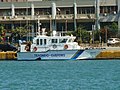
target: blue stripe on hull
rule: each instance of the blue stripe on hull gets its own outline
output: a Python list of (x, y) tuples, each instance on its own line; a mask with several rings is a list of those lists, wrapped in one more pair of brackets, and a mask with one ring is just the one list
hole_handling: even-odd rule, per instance
[(81, 55), (82, 54), (84, 50), (78, 50), (75, 54), (71, 59), (75, 59), (79, 57), (79, 55)]

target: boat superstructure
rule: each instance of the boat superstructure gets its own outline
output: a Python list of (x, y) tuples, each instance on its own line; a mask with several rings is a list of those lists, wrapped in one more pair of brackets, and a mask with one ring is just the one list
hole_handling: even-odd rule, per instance
[(33, 41), (31, 45), (31, 43), (25, 44), (21, 44), (20, 47), (21, 45), (20, 50), (20, 52), (29, 52), (27, 51), (32, 52), (45, 52), (49, 50), (67, 50), (80, 49), (80, 47), (76, 41), (75, 43), (75, 38), (77, 38), (72, 35), (70, 36), (58, 36), (54, 35), (50, 36), (47, 36), (43, 34), (41, 35), (37, 35), (37, 36), (33, 38)]

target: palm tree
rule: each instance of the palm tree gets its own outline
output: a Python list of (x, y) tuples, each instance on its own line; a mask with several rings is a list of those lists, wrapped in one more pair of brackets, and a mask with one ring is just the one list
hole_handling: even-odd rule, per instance
[(76, 36), (76, 42), (77, 40), (79, 44), (82, 43), (86, 43), (87, 41), (87, 44), (90, 40), (90, 33), (83, 27), (85, 26), (80, 25), (77, 29), (76, 31), (66, 33), (69, 35), (72, 34), (75, 36)]
[(5, 30), (3, 25), (0, 25), (0, 42), (4, 42), (5, 40)]

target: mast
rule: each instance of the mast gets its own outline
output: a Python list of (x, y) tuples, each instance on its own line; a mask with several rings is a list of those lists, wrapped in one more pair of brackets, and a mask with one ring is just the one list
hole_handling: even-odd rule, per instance
[(40, 35), (40, 31), (41, 27), (40, 29), (41, 24), (38, 16), (38, 23), (37, 21), (38, 25), (38, 33), (37, 31), (38, 35)]

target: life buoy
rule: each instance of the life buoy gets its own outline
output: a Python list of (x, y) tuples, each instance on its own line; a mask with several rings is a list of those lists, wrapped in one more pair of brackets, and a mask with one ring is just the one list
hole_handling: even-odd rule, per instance
[(68, 47), (67, 43), (65, 46), (64, 44), (64, 49), (67, 49)]
[(33, 50), (34, 52), (37, 51), (37, 47), (34, 47)]

